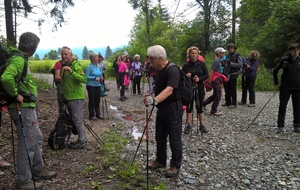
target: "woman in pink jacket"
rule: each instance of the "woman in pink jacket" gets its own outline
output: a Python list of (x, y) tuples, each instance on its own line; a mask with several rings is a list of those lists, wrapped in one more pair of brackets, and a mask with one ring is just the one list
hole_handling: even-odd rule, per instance
[(125, 95), (125, 86), (129, 84), (129, 78), (127, 74), (128, 72), (128, 68), (126, 62), (125, 64), (126, 57), (122, 56), (119, 66), (118, 73), (119, 71), (120, 80), (120, 84), (121, 88), (120, 93), (120, 99), (118, 100), (122, 101), (126, 101), (124, 100), (128, 99)]

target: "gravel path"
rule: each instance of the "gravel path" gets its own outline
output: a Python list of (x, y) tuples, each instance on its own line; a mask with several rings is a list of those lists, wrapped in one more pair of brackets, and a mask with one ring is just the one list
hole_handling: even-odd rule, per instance
[[(286, 119), (286, 128), (283, 134), (276, 134), (276, 124), (278, 108), (279, 103), (278, 98), (279, 93), (269, 92), (256, 92), (256, 107), (239, 106), (235, 109), (230, 109), (226, 107), (219, 107), (224, 114), (218, 117), (210, 115), (210, 105), (207, 106), (208, 110), (205, 113), (205, 124), (210, 133), (204, 135), (198, 134), (194, 126), (192, 133), (188, 135), (183, 134), (183, 138), (184, 148), (183, 153), (184, 157), (181, 170), (178, 178), (170, 179), (164, 177), (165, 169), (161, 169), (156, 171), (152, 171), (154, 178), (166, 183), (169, 189), (280, 189), (300, 189), (300, 164), (298, 160), (300, 156), (299, 145), (300, 144), (299, 135), (293, 132), (291, 102), (289, 102)], [(145, 124), (145, 108), (142, 103), (142, 96), (132, 96), (128, 90), (125, 95), (130, 98), (124, 102), (118, 102), (119, 93), (116, 89), (115, 83), (111, 82), (109, 96), (114, 101), (117, 108), (133, 118), (133, 122), (131, 121), (127, 122), (128, 128), (124, 133), (128, 135), (132, 135), (132, 129), (137, 128), (139, 132), (143, 131)], [(153, 115), (149, 125), (149, 160), (155, 160), (154, 121), (156, 110), (155, 108)], [(143, 163), (145, 169), (146, 164), (146, 142), (142, 141), (136, 160)], [(139, 140), (134, 140), (128, 147), (128, 153), (132, 155), (136, 150)], [(247, 131), (245, 131), (260, 111), (262, 111)], [(240, 101), (241, 93), (239, 90), (238, 95)], [(170, 156), (169, 144), (168, 146), (168, 155)], [(146, 93), (147, 86), (143, 89)], [(270, 98), (269, 104), (265, 105)], [(196, 118), (193, 123), (196, 125)], [(210, 91), (206, 96), (210, 95)], [(184, 122), (186, 117), (184, 114)]]

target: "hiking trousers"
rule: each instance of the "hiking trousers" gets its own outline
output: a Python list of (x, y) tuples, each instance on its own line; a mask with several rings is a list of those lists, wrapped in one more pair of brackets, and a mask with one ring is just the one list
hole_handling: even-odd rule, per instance
[(157, 112), (156, 123), (156, 131), (155, 138), (157, 142), (157, 151), (156, 155), (157, 157), (157, 161), (162, 164), (166, 165), (167, 157), (167, 138), (169, 135), (169, 141), (172, 154), (170, 165), (179, 168), (181, 167), (182, 159), (182, 139), (181, 141), (182, 133), (182, 119), (183, 113), (181, 100), (176, 102), (174, 102), (163, 108), (159, 108)]
[(291, 95), (292, 99), (293, 115), (294, 119), (293, 121), (294, 127), (300, 127), (300, 90), (289, 90), (287, 89), (283, 86), (280, 87), (279, 102), (280, 100), (279, 106), (278, 119), (277, 121), (278, 127), (284, 127), (285, 121), (286, 110), (288, 102)]
[[(44, 164), (42, 157), (42, 147), (43, 137), (38, 125), (36, 112), (35, 108), (20, 108), (21, 113), (22, 123), (24, 128), (26, 141), (28, 146), (28, 153), (30, 157), (32, 168), (34, 172), (42, 171)], [(9, 107), (9, 112), (11, 117), (15, 124), (17, 129), (18, 146), (17, 155), (17, 183), (25, 183), (31, 180), (31, 171), (24, 141), (24, 138), (21, 124), (17, 110)]]
[(77, 130), (78, 134), (78, 138), (81, 142), (85, 142), (87, 141), (85, 132), (85, 128), (83, 124), (83, 106), (84, 100), (80, 99), (81, 100), (71, 100), (67, 101), (67, 107), (72, 120)]

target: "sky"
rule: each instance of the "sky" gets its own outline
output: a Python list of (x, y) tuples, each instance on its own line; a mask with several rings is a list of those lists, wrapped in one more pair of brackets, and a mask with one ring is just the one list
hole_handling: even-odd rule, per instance
[[(53, 25), (48, 21), (45, 22), (40, 31), (36, 23), (31, 19), (24, 19), (18, 18), (19, 25), (18, 28), (18, 35), (24, 32), (28, 31), (36, 33), (40, 37), (41, 41), (38, 47), (40, 49), (57, 48), (63, 46), (68, 46), (72, 48), (85, 46), (89, 49), (110, 46), (112, 49), (121, 46), (127, 45), (130, 39), (129, 35), (134, 23), (134, 19), (138, 12), (134, 10), (127, 0), (75, 0), (75, 6), (68, 9), (66, 14), (64, 16), (67, 21), (63, 26), (58, 28), (58, 31), (52, 32), (51, 29)], [(194, 0), (162, 0), (162, 4), (170, 11), (171, 16), (174, 16), (174, 13), (177, 9), (177, 13), (184, 10), (189, 2)], [(197, 11), (190, 10), (185, 13), (188, 18), (193, 19)], [(34, 16), (39, 17), (43, 16), (42, 12), (39, 13), (37, 9), (32, 9), (35, 11)], [(28, 1), (37, 3), (41, 0), (32, 0)], [(176, 10), (178, 3), (179, 1), (179, 6)], [(29, 18), (33, 17), (31, 14)]]

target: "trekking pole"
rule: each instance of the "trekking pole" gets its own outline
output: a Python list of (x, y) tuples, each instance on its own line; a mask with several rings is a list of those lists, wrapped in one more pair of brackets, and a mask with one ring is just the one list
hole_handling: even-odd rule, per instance
[(144, 129), (141, 137), (137, 148), (133, 158), (132, 163), (132, 165), (134, 161), (136, 156), (141, 143), (146, 130), (148, 128), (148, 124), (152, 114), (155, 106), (152, 106), (152, 108), (148, 117), (146, 121), (146, 125)]
[(13, 161), (14, 169), (13, 173), (16, 173), (16, 166), (15, 153), (14, 138), (14, 134), (12, 122), (12, 117), (11, 119), (11, 133), (12, 143), (13, 153), (12, 151), (13, 157)]
[[(20, 106), (18, 102), (17, 105), (17, 109), (19, 117), (21, 127), (22, 131), (23, 139), (24, 139), (24, 143), (26, 151), (27, 157), (28, 159), (31, 172), (31, 174), (33, 173), (31, 160), (30, 158), (28, 146), (26, 138), (25, 130), (23, 125), (21, 113)], [(32, 176), (33, 186), (34, 184), (34, 189), (36, 190), (36, 188), (35, 179), (34, 181)]]
[(102, 109), (101, 110), (103, 114), (103, 118), (105, 118), (104, 105), (104, 96), (101, 96), (101, 107)]
[(84, 119), (83, 122), (86, 127), (92, 135), (94, 137), (98, 143), (98, 144), (102, 144), (100, 143), (105, 144), (102, 140), (97, 134), (90, 126), (89, 123), (88, 125)]
[(273, 94), (261, 109), (256, 116), (248, 126), (245, 131), (245, 132), (248, 131), (248, 130), (253, 123), (263, 110), (273, 97), (276, 95), (277, 90), (277, 88)]
[[(147, 163), (146, 161), (147, 165), (146, 164), (147, 172), (146, 176), (147, 184), (147, 190), (149, 189), (149, 167), (148, 169), (149, 157), (148, 151), (149, 149), (148, 134), (148, 125), (146, 125), (146, 155)], [(146, 120), (147, 122), (148, 114), (148, 106), (146, 106)]]
[(196, 123), (197, 131), (197, 136), (199, 133), (199, 126), (198, 128), (199, 117), (198, 110), (200, 110), (199, 94), (198, 88), (198, 84), (196, 84), (195, 87), (195, 99), (196, 109), (197, 119)]
[(103, 100), (105, 100), (105, 104), (106, 110), (107, 118), (109, 121), (109, 115), (107, 103), (106, 98)]

